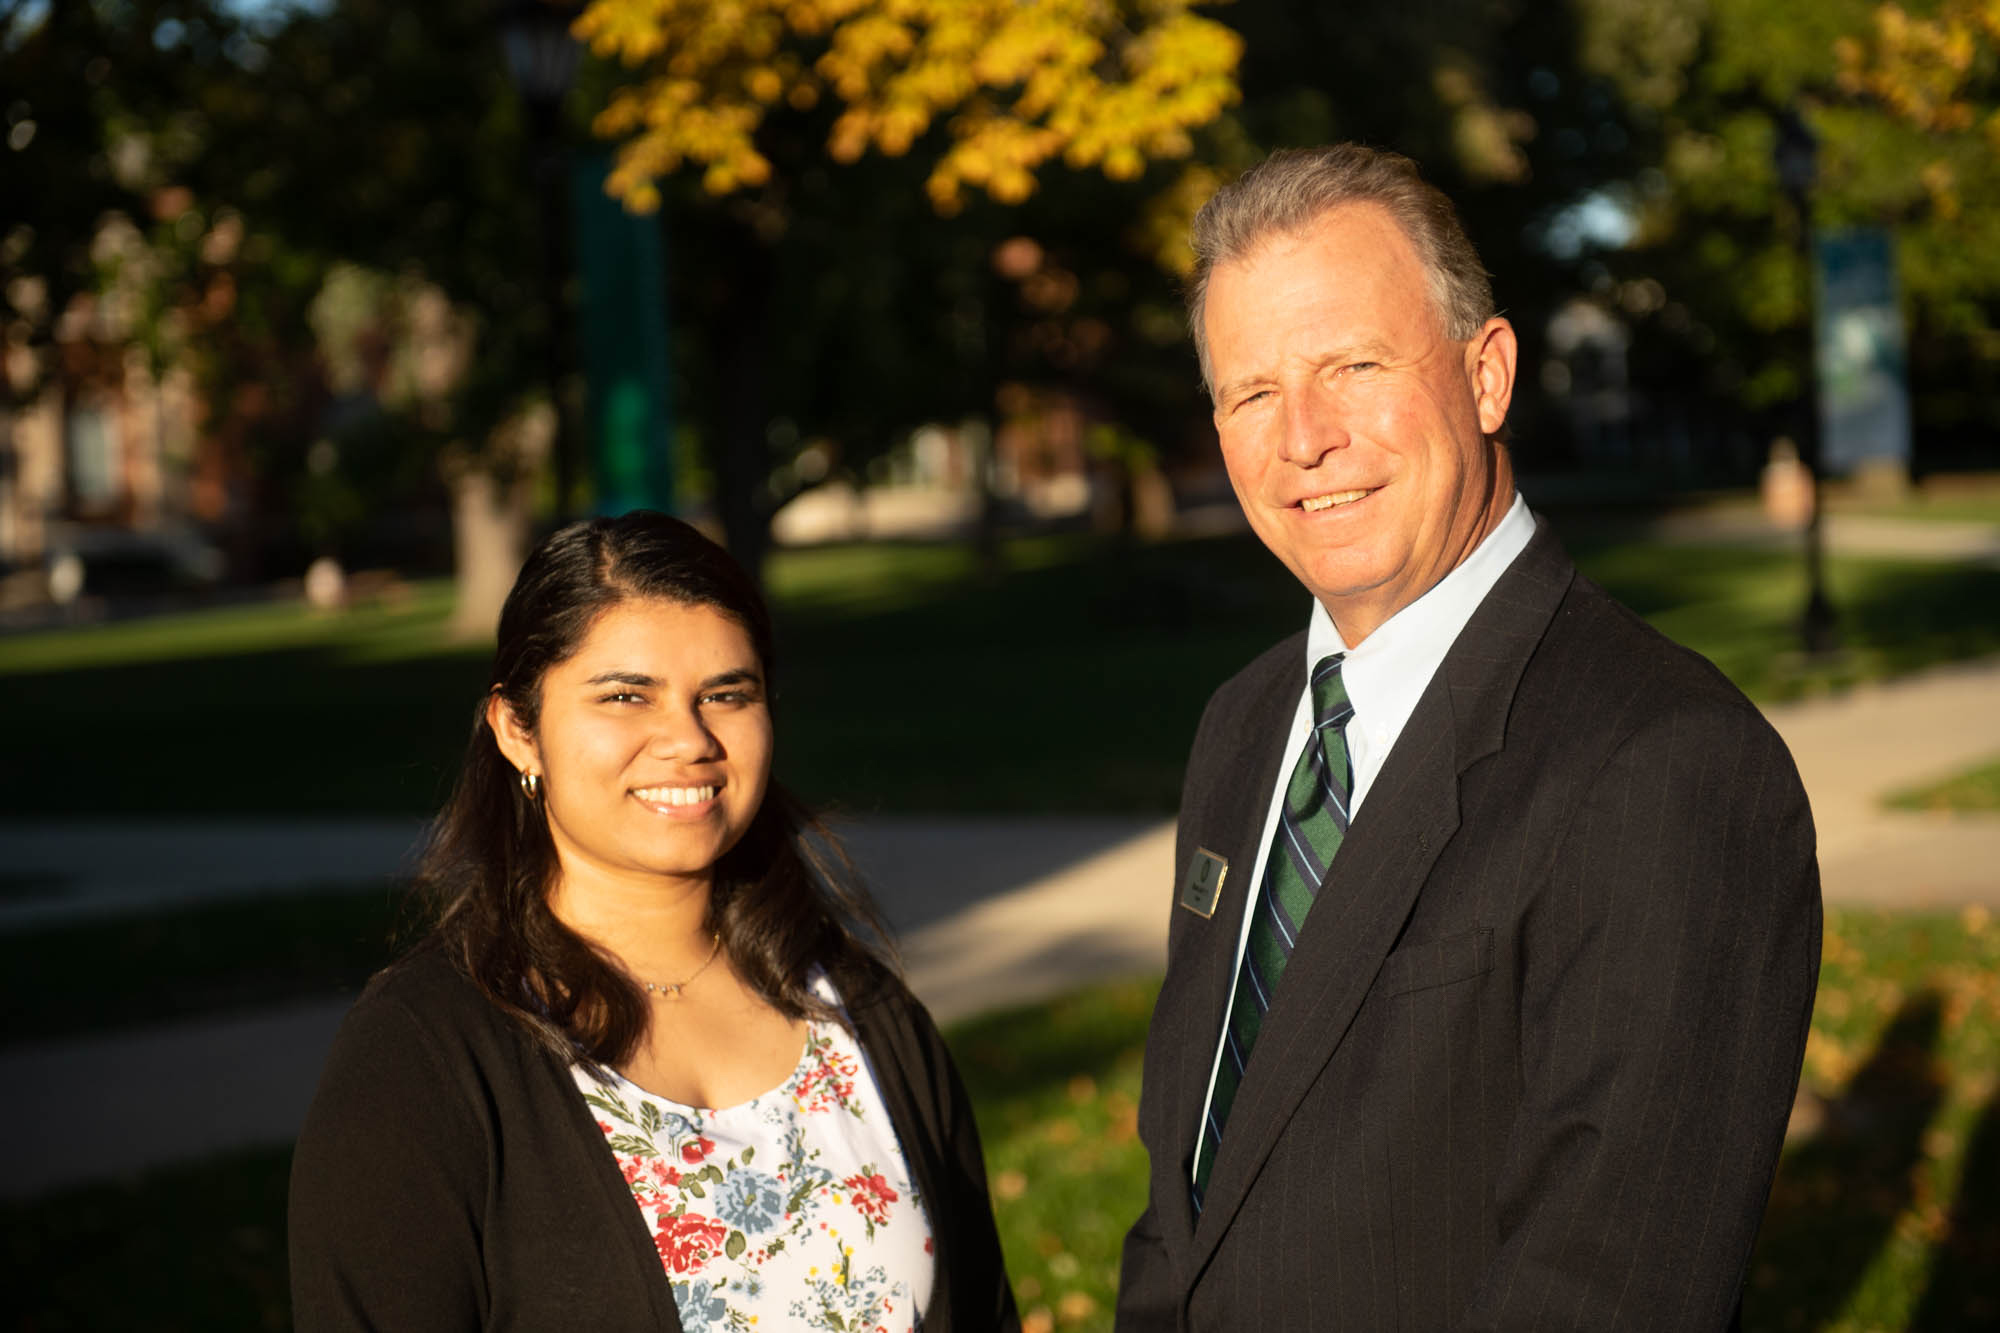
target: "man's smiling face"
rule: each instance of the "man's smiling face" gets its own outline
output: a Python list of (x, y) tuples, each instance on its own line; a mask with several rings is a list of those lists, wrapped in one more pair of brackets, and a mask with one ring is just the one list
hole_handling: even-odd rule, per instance
[(1515, 345), (1511, 326), (1496, 316), (1467, 343), (1447, 338), (1416, 250), (1386, 210), (1370, 202), (1335, 206), (1301, 231), (1269, 237), (1240, 258), (1216, 266), (1207, 287), (1202, 317), (1216, 389), (1215, 419), (1226, 469), (1253, 530), (1330, 613), (1351, 647), (1461, 563), (1508, 510), (1514, 485), (1505, 451), (1491, 438), (1504, 422), (1514, 377)]

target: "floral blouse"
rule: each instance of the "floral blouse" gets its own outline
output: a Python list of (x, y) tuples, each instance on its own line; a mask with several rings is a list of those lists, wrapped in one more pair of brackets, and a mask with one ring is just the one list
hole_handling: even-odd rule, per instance
[[(878, 1089), (854, 1037), (836, 1023), (811, 1022), (799, 1064), (780, 1086), (745, 1103), (718, 1110), (689, 1107), (648, 1092), (613, 1072), (574, 1066), (575, 1081), (592, 1109), (655, 1242), (685, 1330), (822, 1329), (856, 1333), (900, 1333), (919, 1329), (932, 1286), (932, 1233)], [(816, 975), (815, 989), (837, 1004), (830, 982)]]

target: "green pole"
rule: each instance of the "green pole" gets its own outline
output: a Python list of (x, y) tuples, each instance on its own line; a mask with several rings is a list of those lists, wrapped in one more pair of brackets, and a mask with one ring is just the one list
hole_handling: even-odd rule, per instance
[(603, 191), (611, 160), (607, 152), (578, 154), (572, 175), (577, 271), (581, 284), (579, 319), (588, 395), (588, 443), (594, 512), (614, 516), (640, 507), (672, 512), (675, 500), (663, 231), (660, 215), (632, 215)]

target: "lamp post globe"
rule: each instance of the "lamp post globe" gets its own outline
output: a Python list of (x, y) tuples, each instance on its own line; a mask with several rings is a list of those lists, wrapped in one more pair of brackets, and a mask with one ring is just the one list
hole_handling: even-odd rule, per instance
[(518, 92), (532, 107), (553, 106), (561, 101), (573, 82), (580, 49), (569, 28), (574, 16), (566, 7), (540, 0), (503, 0), (499, 13), (501, 37), (509, 74)]

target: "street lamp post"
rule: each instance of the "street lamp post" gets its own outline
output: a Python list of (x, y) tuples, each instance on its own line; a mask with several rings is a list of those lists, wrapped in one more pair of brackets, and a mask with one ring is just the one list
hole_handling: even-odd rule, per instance
[(564, 224), (565, 184), (560, 112), (574, 76), (580, 50), (569, 29), (572, 16), (567, 7), (547, 0), (503, 0), (500, 11), (501, 37), (510, 75), (529, 112), (534, 164), (533, 175), (541, 209), (544, 299), (547, 322), (544, 371), (554, 417), (552, 448), (556, 493), (555, 510), (558, 523), (567, 517), (573, 493), (573, 458), (562, 393), (563, 351), (569, 328), (563, 294), (565, 272)]
[(1804, 538), (1809, 590), (1801, 624), (1803, 647), (1809, 656), (1823, 656), (1837, 648), (1838, 637), (1834, 611), (1826, 591), (1824, 569), (1822, 470), (1822, 440), (1817, 383), (1817, 340), (1813, 294), (1815, 262), (1810, 194), (1816, 182), (1818, 141), (1796, 109), (1788, 109), (1778, 117), (1773, 159), (1778, 179), (1794, 210), (1798, 251), (1805, 292), (1805, 346), (1798, 428), (1800, 451), (1810, 478), (1811, 506)]

